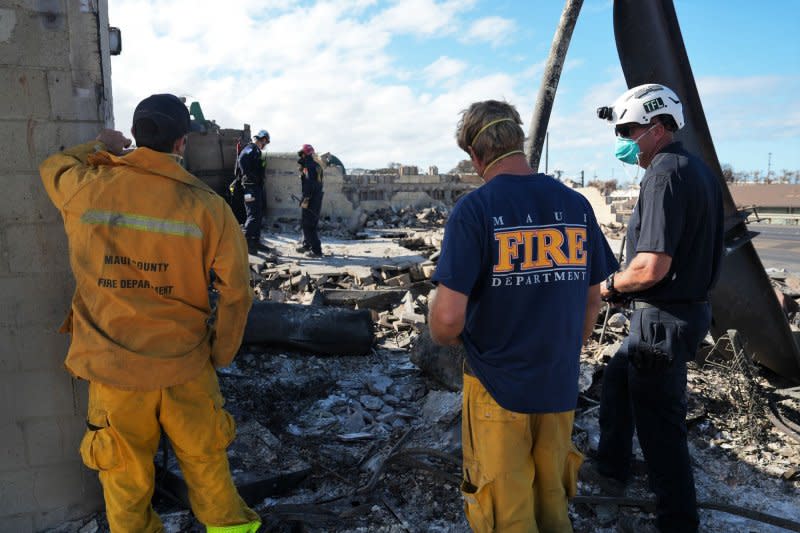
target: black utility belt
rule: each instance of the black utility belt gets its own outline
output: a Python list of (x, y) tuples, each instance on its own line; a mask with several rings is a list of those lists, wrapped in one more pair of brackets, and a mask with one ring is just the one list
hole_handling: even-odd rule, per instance
[(688, 300), (666, 301), (653, 301), (633, 300), (631, 305), (633, 309), (664, 308), (686, 307), (691, 306), (708, 304), (708, 300)]

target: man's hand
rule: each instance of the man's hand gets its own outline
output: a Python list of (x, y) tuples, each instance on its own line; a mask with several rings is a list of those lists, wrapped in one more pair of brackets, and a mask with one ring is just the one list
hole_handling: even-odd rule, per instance
[(96, 140), (102, 142), (110, 153), (117, 155), (122, 155), (125, 149), (131, 145), (132, 141), (126, 137), (119, 131), (108, 129), (103, 129), (96, 138)]
[(600, 283), (600, 296), (603, 301), (610, 301), (614, 295), (619, 294), (618, 292), (609, 290), (605, 287), (605, 283)]
[(300, 203), (300, 207), (303, 209), (308, 209), (310, 204), (310, 198), (306, 197), (302, 199), (302, 200)]

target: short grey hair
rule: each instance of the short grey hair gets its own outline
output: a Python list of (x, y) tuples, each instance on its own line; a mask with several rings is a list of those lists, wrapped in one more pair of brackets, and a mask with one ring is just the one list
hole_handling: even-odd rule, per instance
[[(522, 150), (524, 146), (525, 135), (521, 127), (522, 122), (519, 114), (512, 104), (495, 100), (488, 100), (474, 103), (461, 112), (461, 118), (457, 126), (456, 137), (459, 147), (467, 153), (470, 146), (479, 160), (485, 163), (514, 150)], [(491, 122), (503, 119), (507, 119), (492, 125), (481, 132), (482, 128)]]

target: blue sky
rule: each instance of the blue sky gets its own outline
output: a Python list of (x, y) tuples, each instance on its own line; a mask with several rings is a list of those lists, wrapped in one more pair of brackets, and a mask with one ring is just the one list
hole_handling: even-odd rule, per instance
[[(116, 127), (128, 131), (135, 103), (153, 92), (172, 92), (201, 102), (206, 116), (231, 129), (248, 122), (253, 129), (268, 128), (272, 137), (271, 151), (295, 151), (305, 142), (338, 155), (348, 167), (377, 168), (394, 161), (447, 171), (466, 156), (455, 145), (454, 132), (459, 112), (472, 102), (490, 98), (505, 99), (516, 105), (528, 128), (543, 69), (564, 3), (560, 0), (407, 0), (401, 1), (341, 0), (295, 2), (290, 0), (203, 2), (183, 0), (109, 0), (110, 23), (123, 29), (123, 54), (111, 59)], [(720, 161), (740, 170), (766, 170), (768, 153), (772, 153), (772, 171), (800, 169), (800, 29), (800, 1), (674, 0), (684, 40)], [(632, 179), (636, 171), (613, 158), (613, 135), (608, 125), (595, 118), (594, 108), (610, 103), (626, 89), (616, 51), (610, 0), (585, 0), (572, 40), (551, 119), (549, 170), (559, 169), (567, 176)]]

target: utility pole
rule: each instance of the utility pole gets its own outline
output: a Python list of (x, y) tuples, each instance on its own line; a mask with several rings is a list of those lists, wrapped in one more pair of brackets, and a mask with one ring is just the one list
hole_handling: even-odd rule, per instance
[(552, 108), (561, 73), (571, 38), (582, 5), (584, 0), (566, 0), (564, 9), (552, 43), (550, 52), (543, 76), (529, 130), (528, 141), (525, 146), (525, 150), (529, 164), (534, 171), (538, 171), (543, 142), (548, 126)]
[(548, 174), (549, 151), (549, 130), (546, 134), (545, 139), (545, 174)]
[(767, 174), (765, 180), (766, 184), (770, 182), (771, 168), (771, 152), (769, 152), (768, 155), (768, 165)]
[(584, 172), (585, 171), (581, 170), (581, 187), (584, 188), (585, 186), (585, 177)]

